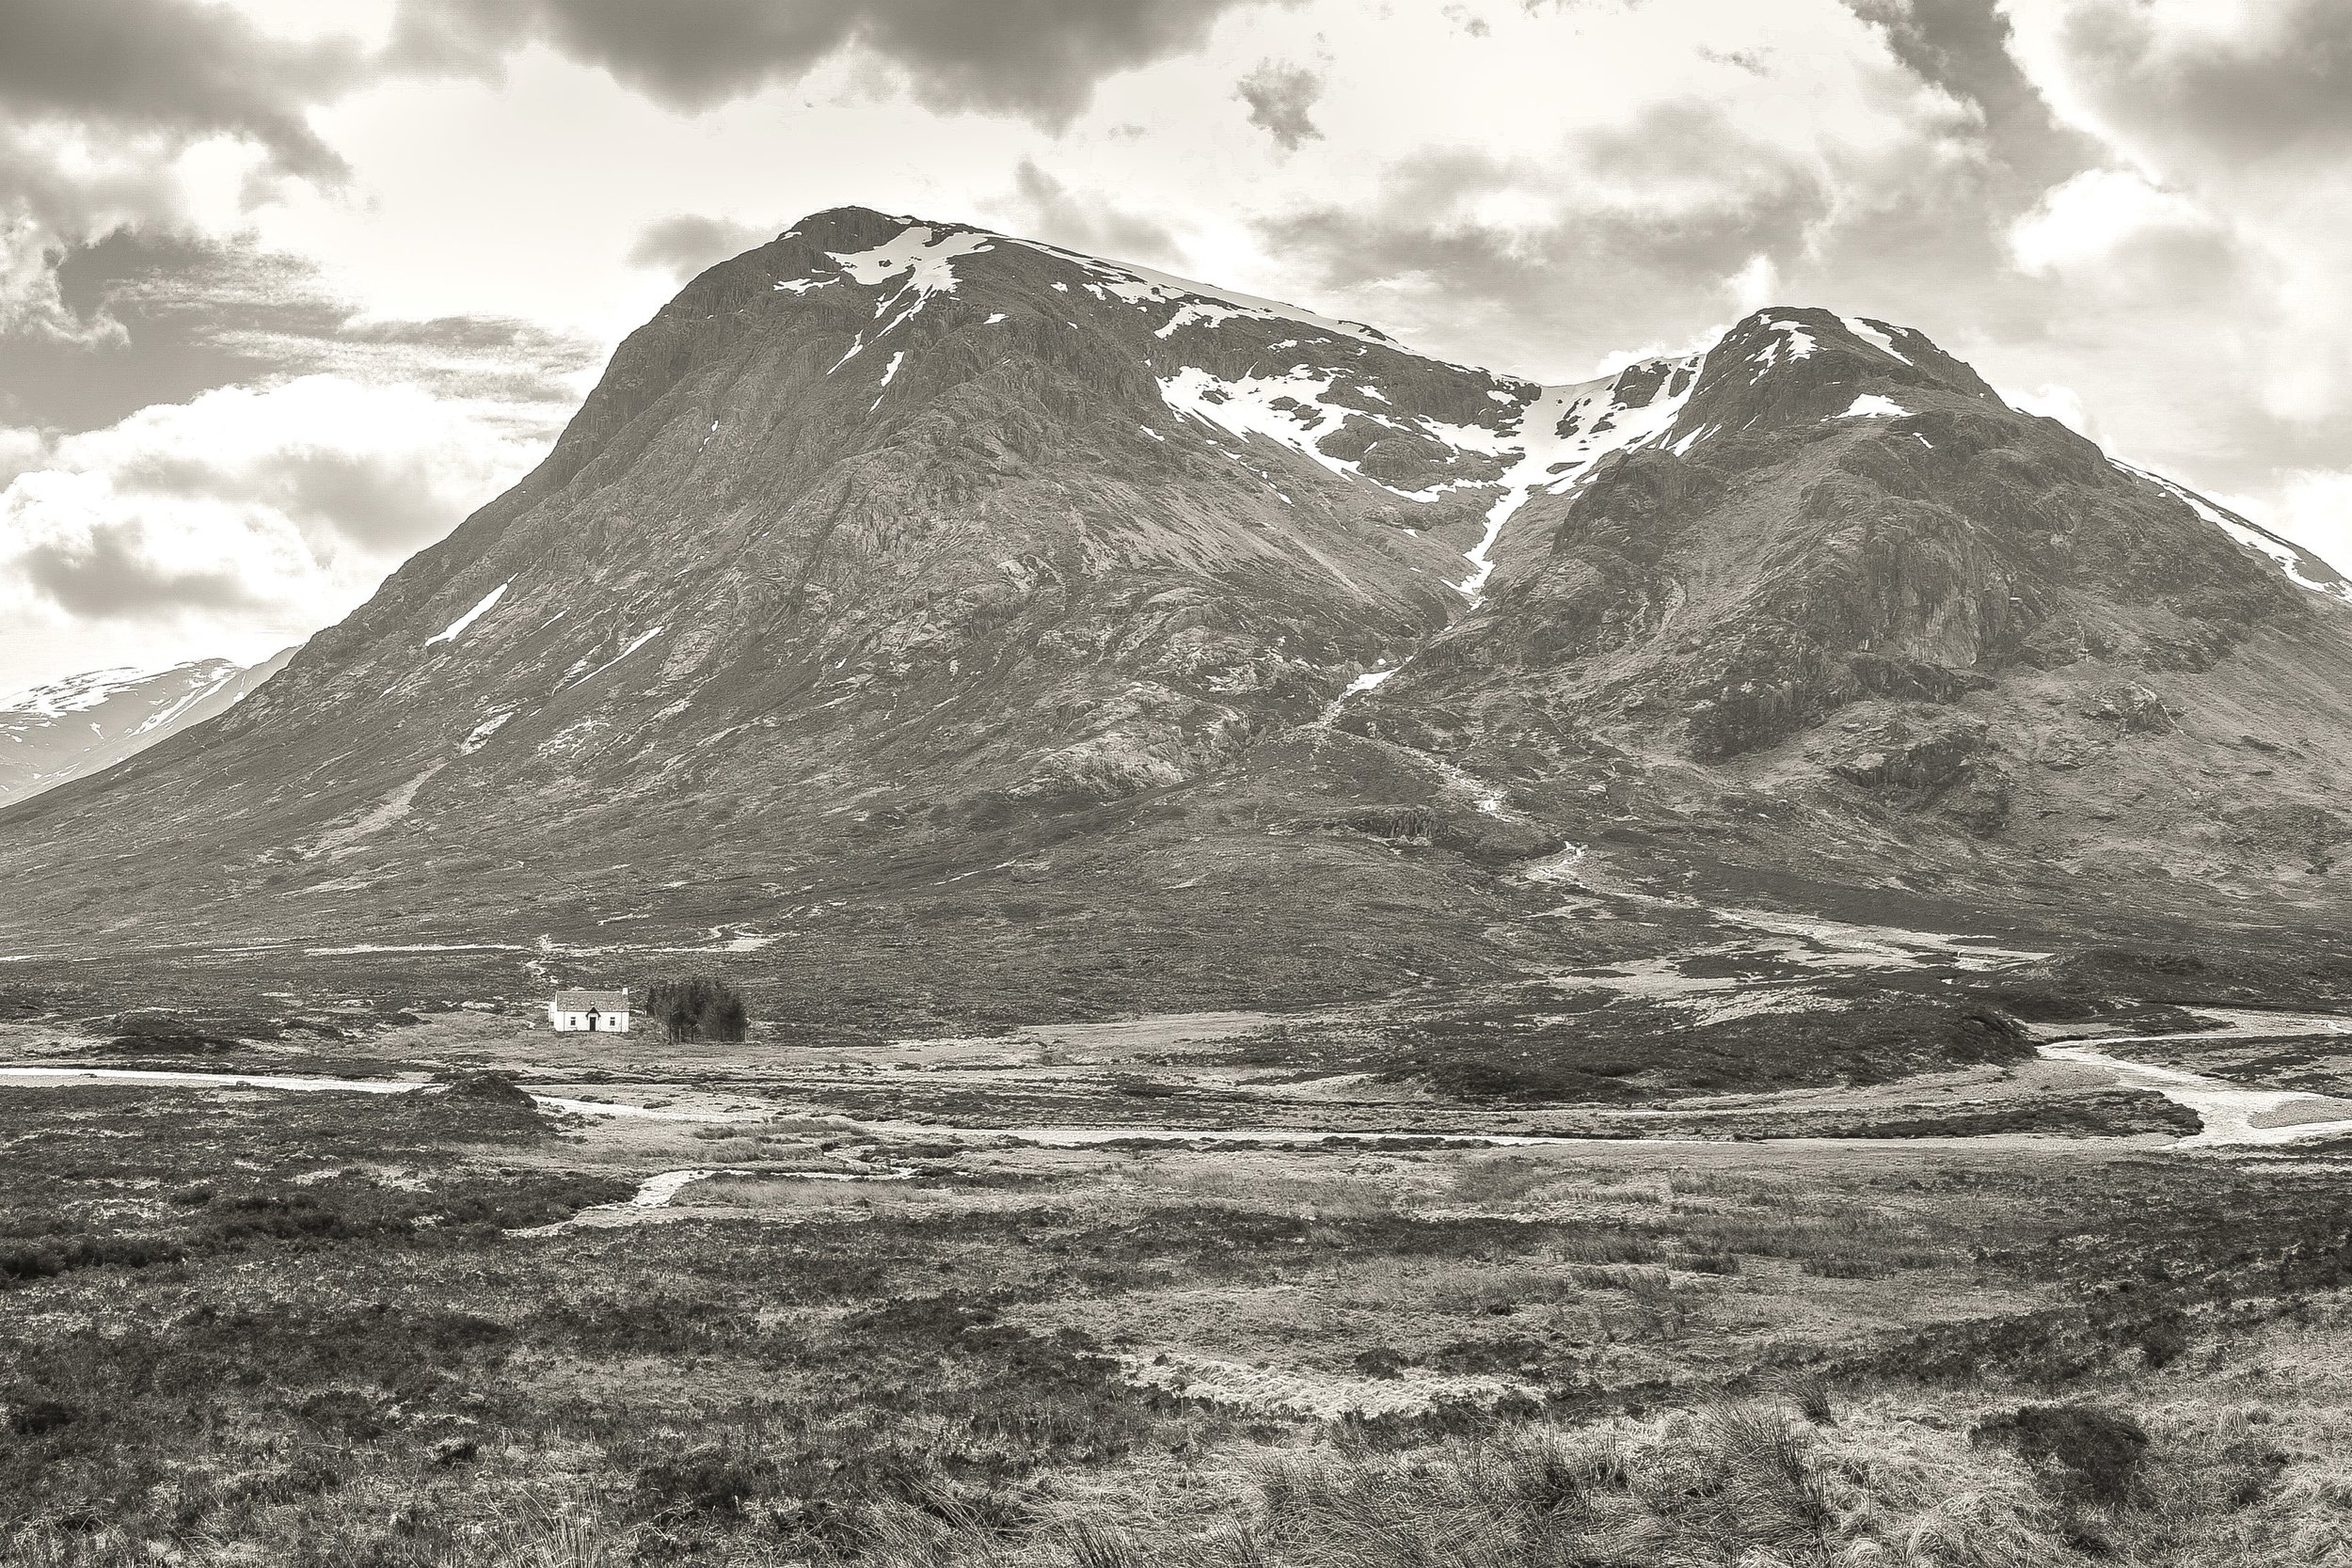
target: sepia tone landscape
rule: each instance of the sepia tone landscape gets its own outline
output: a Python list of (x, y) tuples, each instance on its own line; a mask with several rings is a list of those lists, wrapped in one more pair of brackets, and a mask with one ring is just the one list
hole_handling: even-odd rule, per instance
[[(549, 461), (227, 714), (0, 816), (21, 897), (8, 912), (9, 1550), (24, 1562), (1033, 1561), (1492, 1560), (2319, 1562), (2345, 1550), (2343, 1170), (2352, 1137), (2352, 962), (2332, 951), (2352, 601), (2320, 562), (2000, 399), (1915, 332), (1810, 311), (1762, 311), (1705, 355), (1559, 391), (1417, 358), (1376, 335), (980, 231), (836, 212), (708, 273), (627, 345)], [(758, 1020), (744, 1039), (550, 1031), (548, 991), (723, 974)], [(103, 886), (54, 875), (64, 858), (111, 865)]]
[[(680, 285), (564, 403), (562, 428), (417, 539), (283, 652), (51, 671), (0, 705), (0, 1563), (30, 1568), (872, 1564), (892, 1568), (1788, 1568), (2352, 1565), (2352, 581), (2307, 530), (2134, 459), (2051, 396), (2013, 397), (1936, 336), (1901, 320), (1775, 301), (1772, 258), (1698, 339), (1549, 382), (1417, 350), (1378, 325), (1117, 258), (1168, 247), (1039, 198), (1028, 227), (823, 205), (779, 232), (672, 226)], [(630, 83), (627, 11), (401, 5), (382, 58), (453, 73), (467, 48), (567, 51)], [(94, 626), (110, 544), (40, 544), (87, 433), (40, 427), (40, 467), (0, 481), (11, 571)], [(1903, 61), (2029, 61), (2013, 9), (1919, 2), (1828, 8)], [(553, 340), (453, 319), (350, 326), (342, 352), (461, 338), (472, 400)], [(1234, 92), (1283, 157), (1312, 157), (1320, 77), (1267, 58)], [(247, 567), (182, 572), (178, 613), (282, 648)], [(850, 45), (899, 62), (925, 114), (993, 101), (871, 18)], [(360, 514), (375, 493), (307, 446), (268, 504)], [(1047, 31), (1075, 52), (1113, 10), (1159, 18), (1104, 58), (1182, 57), (1181, 8), (1109, 8)], [(0, 10), (0, 58), (89, 24)], [(126, 464), (110, 494), (200, 471), (194, 447)], [(156, 298), (118, 279), (100, 310), (136, 346)], [(40, 389), (8, 345), (0, 317), (0, 417)], [(135, 226), (49, 258), (63, 309), (73, 273)], [(2015, 105), (1977, 82), (1979, 123)]]

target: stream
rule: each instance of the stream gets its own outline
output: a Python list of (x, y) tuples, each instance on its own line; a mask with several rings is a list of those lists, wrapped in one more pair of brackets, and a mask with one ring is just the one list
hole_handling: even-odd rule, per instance
[[(2273, 1147), (2318, 1137), (2352, 1134), (2352, 1101), (2311, 1092), (2251, 1088), (2180, 1069), (2126, 1061), (2104, 1053), (2089, 1042), (2045, 1043), (2036, 1048), (2042, 1057), (2112, 1071), (2121, 1086), (2151, 1090), (2197, 1113), (2202, 1124), (2201, 1132), (2169, 1147), (2184, 1148), (2232, 1146)], [(2125, 1043), (2132, 1039), (2180, 1038), (2176, 1037), (2110, 1037), (2098, 1043)]]
[[(69, 1080), (137, 1083), (193, 1087), (257, 1087), (301, 1091), (334, 1091), (386, 1095), (414, 1092), (434, 1086), (430, 1082), (416, 1080), (367, 1080), (88, 1067), (0, 1066), (0, 1082), (16, 1081), (52, 1082)], [(675, 1111), (535, 1094), (530, 1097), (543, 1106), (582, 1115), (695, 1122), (739, 1119), (739, 1113)]]
[[(2118, 1037), (2042, 1043), (2035, 1049), (2043, 1059), (2110, 1071), (2119, 1085), (2153, 1091), (2197, 1113), (2201, 1131), (2168, 1148), (2274, 1147), (2352, 1132), (2352, 1101), (2307, 1091), (2252, 1088), (2188, 1071), (2122, 1060), (2096, 1047), (2178, 1037)], [(1494, 1132), (1439, 1132), (1277, 1128), (1057, 1127), (965, 1128), (916, 1122), (892, 1127), (834, 1115), (824, 1119), (873, 1130), (896, 1130), (917, 1135), (1009, 1139), (1041, 1148), (1080, 1148), (1127, 1141), (1188, 1142), (1254, 1145), (1350, 1141), (1366, 1143), (1433, 1142), (1454, 1147), (1562, 1147), (1606, 1143), (1690, 1144), (1716, 1141), (1693, 1137), (1606, 1138)], [(121, 1082), (186, 1088), (246, 1087), (390, 1095), (431, 1088), (425, 1081), (349, 1079), (85, 1067), (0, 1066), (0, 1082)], [(756, 1119), (765, 1113), (669, 1110), (533, 1093), (531, 1098), (548, 1108), (589, 1116), (702, 1123)], [(598, 1207), (612, 1209), (662, 1208), (685, 1186), (715, 1175), (751, 1173), (689, 1169), (659, 1173), (625, 1203)], [(895, 1167), (885, 1173), (803, 1172), (771, 1173), (817, 1180), (907, 1180), (914, 1172)]]

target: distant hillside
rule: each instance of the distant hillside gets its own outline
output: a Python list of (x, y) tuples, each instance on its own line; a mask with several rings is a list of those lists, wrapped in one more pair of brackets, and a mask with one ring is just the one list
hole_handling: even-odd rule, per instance
[(201, 659), (157, 671), (114, 668), (69, 676), (0, 700), (0, 807), (98, 771), (227, 710), (287, 663), (295, 650), (290, 648), (261, 663), (246, 667), (224, 659)]

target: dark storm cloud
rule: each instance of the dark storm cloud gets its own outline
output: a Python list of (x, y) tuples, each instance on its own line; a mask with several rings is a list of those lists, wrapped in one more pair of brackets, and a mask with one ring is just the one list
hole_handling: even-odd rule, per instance
[[(362, 51), (349, 42), (298, 43), (270, 38), (226, 7), (182, 0), (6, 0), (0, 7), (0, 330), (74, 351), (121, 345), (121, 331), (109, 317), (80, 315), (59, 297), (55, 265), (70, 247), (128, 223), (168, 224), (183, 206), (169, 161), (191, 144), (224, 135), (264, 150), (268, 163), (250, 177), (253, 191), (288, 178), (340, 183), (348, 169), (306, 122), (306, 109), (360, 82), (366, 70)], [(163, 392), (208, 383), (213, 372), (181, 364), (163, 376)], [(0, 379), (22, 386), (50, 366), (6, 366)], [(12, 417), (21, 397), (0, 404), (0, 417)]]
[[(1724, 282), (1756, 254), (1792, 253), (1833, 205), (1833, 195), (1817, 173), (1742, 135), (1710, 105), (1679, 103), (1654, 109), (1623, 128), (1586, 135), (1539, 168), (1520, 167), (1471, 150), (1423, 153), (1391, 169), (1380, 201), (1368, 207), (1332, 205), (1287, 214), (1260, 225), (1265, 240), (1327, 290), (1383, 292), (1408, 310), (1417, 296), (1441, 302), (1441, 322), (1470, 348), (1516, 364), (1531, 350), (1587, 356), (1661, 333), (1687, 334), (1690, 322), (1724, 314)], [(1548, 218), (1502, 224), (1476, 215), (1482, 200), (1567, 190)], [(1592, 199), (1597, 182), (1641, 195), (1642, 200)]]
[(2180, 150), (2196, 151), (2217, 168), (2242, 161), (2286, 166), (2339, 159), (2352, 150), (2352, 8), (2340, 0), (2284, 0), (2230, 26), (2184, 30), (2127, 0), (2098, 0), (2067, 8), (2053, 36), (2078, 86), (2103, 117), (2122, 127)]
[(108, 426), (142, 406), (185, 401), (214, 388), (322, 372), (385, 372), (446, 395), (523, 404), (563, 404), (577, 396), (570, 379), (594, 360), (593, 345), (504, 318), (450, 318), (428, 321), (359, 321), (354, 306), (331, 293), (310, 262), (242, 244), (126, 229), (55, 254), (55, 297), (78, 331), (0, 331), (0, 422), (71, 433)]
[(1324, 83), (1318, 74), (1303, 67), (1286, 66), (1267, 59), (1236, 84), (1236, 96), (1248, 105), (1248, 122), (1267, 132), (1279, 145), (1294, 151), (1309, 139), (1320, 139), (1323, 134), (1311, 121), (1309, 113), (1322, 93)]
[(303, 107), (351, 84), (361, 66), (358, 53), (345, 44), (296, 44), (270, 39), (224, 8), (164, 0), (10, 0), (0, 8), (0, 108), (20, 120), (59, 119), (134, 133), (155, 133), (183, 143), (224, 132), (265, 145), (286, 170), (311, 177), (338, 175), (343, 166), (304, 122)]
[(237, 267), (225, 248), (208, 242), (122, 230), (89, 245), (54, 251), (55, 298), (70, 318), (70, 330), (38, 329), (0, 335), (0, 415), (10, 422), (72, 432), (110, 424), (140, 406), (173, 402), (257, 374), (266, 368), (262, 357), (228, 346), (228, 335), (262, 325), (304, 332), (330, 330), (334, 322), (312, 302), (284, 299), (299, 263), (247, 254)]
[(445, 533), (453, 520), (442, 498), (436, 492), (427, 459), (409, 452), (391, 459), (377, 454), (317, 450), (285, 454), (267, 474), (261, 494), (296, 520), (330, 529), (336, 534), (376, 555), (404, 555)]
[(164, 211), (171, 204), (173, 187), (159, 159), (136, 169), (119, 166), (101, 169), (64, 166), (54, 147), (39, 145), (25, 128), (8, 120), (6, 103), (0, 103), (0, 261), (8, 246), (8, 225), (30, 219), (53, 230), (83, 234), (94, 226), (119, 220), (105, 214)]
[(730, 259), (774, 238), (778, 229), (764, 230), (726, 220), (693, 214), (678, 214), (654, 222), (643, 230), (626, 258), (629, 265), (665, 272), (682, 281), (721, 261)]
[(19, 555), (15, 568), (32, 587), (65, 611), (88, 620), (146, 620), (181, 610), (232, 610), (255, 608), (255, 603), (234, 573), (224, 571), (183, 571), (161, 566), (143, 551), (141, 531), (134, 525), (94, 529), (87, 540), (76, 544), (42, 543)]
[(1015, 170), (1016, 199), (997, 205), (1012, 230), (1108, 259), (1175, 265), (1181, 261), (1181, 249), (1172, 234), (1157, 222), (1098, 198), (1078, 194), (1025, 157)]
[(114, 467), (109, 474), (116, 488), (165, 500), (210, 500), (268, 508), (293, 520), (308, 533), (334, 536), (377, 555), (404, 554), (439, 536), (452, 522), (445, 499), (436, 492), (430, 454), (409, 451), (381, 451), (297, 447), (267, 452), (226, 466), (187, 454), (143, 453)]
[(1984, 143), (1994, 161), (2019, 190), (2042, 188), (2104, 159), (2104, 150), (2093, 138), (2058, 123), (2043, 98), (2019, 69), (2010, 50), (2012, 27), (1992, 0), (1845, 0), (1849, 9), (1880, 31), (1897, 60), (1922, 81), (1974, 107), (1982, 117)]
[(1011, 111), (1057, 127), (1085, 106), (1101, 78), (1196, 46), (1219, 16), (1231, 10), (1290, 0), (676, 0), (655, 6), (639, 0), (404, 0), (395, 30), (394, 58), (423, 69), (485, 70), (523, 42), (543, 41), (674, 108), (699, 110), (800, 76), (828, 55), (856, 46), (904, 68), (917, 97), (931, 107)]

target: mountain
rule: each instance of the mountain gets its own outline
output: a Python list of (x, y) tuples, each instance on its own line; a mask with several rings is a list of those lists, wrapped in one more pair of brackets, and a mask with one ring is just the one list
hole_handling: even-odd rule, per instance
[(196, 660), (156, 671), (113, 668), (69, 676), (0, 700), (0, 806), (103, 768), (227, 710), (286, 664), (294, 651), (290, 648), (259, 664), (246, 666), (223, 659)]
[(1560, 919), (1559, 882), (1855, 889), (2153, 919), (2327, 921), (2341, 905), (2333, 847), (2352, 832), (2334, 761), (2352, 745), (2352, 588), (2312, 557), (2000, 397), (1916, 331), (1810, 309), (1758, 311), (1704, 352), (1556, 388), (1417, 354), (1373, 329), (997, 233), (842, 208), (705, 273), (627, 341), (550, 454), (218, 721), (0, 815), (0, 871), (27, 894), (0, 914), (0, 948), (57, 952), (87, 941), (286, 953), (406, 946), (561, 957), (735, 953), (809, 1016), (898, 1031), (1129, 1007), (1290, 1003), (1510, 975), (1617, 949), (1640, 924)]

